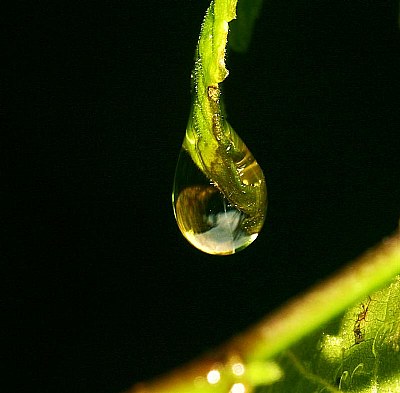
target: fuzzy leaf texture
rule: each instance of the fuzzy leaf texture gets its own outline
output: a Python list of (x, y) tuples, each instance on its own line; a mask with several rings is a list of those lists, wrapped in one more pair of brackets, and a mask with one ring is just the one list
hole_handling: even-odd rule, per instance
[(276, 360), (282, 370), (283, 378), (274, 384), (257, 389), (257, 393), (286, 392), (350, 392), (354, 393), (379, 392), (400, 392), (400, 275), (389, 286), (369, 296), (362, 302), (349, 309), (341, 316), (279, 355)]

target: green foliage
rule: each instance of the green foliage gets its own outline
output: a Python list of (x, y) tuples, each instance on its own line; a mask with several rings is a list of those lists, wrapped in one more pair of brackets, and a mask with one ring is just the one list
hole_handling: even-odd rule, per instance
[[(246, 333), (234, 338), (224, 346), (195, 362), (173, 372), (164, 378), (136, 386), (132, 393), (272, 393), (301, 392), (396, 393), (400, 392), (400, 275), (397, 275), (387, 286), (373, 293), (343, 312), (338, 317), (328, 320), (313, 331), (311, 322), (315, 317), (315, 310), (312, 303), (325, 298), (331, 292), (329, 288), (332, 281), (327, 281), (310, 292), (293, 301), (252, 328)], [(360, 260), (364, 264), (379, 268), (379, 261), (383, 260), (400, 270), (400, 236), (396, 235), (388, 248), (385, 243), (378, 247), (376, 253), (368, 253)], [(292, 322), (292, 314), (302, 315), (303, 326), (309, 326), (309, 334), (297, 334), (298, 340), (291, 345), (287, 345), (290, 332), (298, 333), (298, 324)], [(343, 285), (343, 273), (333, 281), (334, 287), (342, 288), (342, 295), (345, 299), (349, 293)], [(359, 261), (345, 269), (344, 274), (360, 267)], [(330, 315), (329, 309), (335, 299), (326, 302), (327, 315)], [(261, 353), (257, 347), (261, 347), (265, 350)], [(285, 348), (277, 352), (278, 347)], [(319, 295), (313, 297), (313, 292)]]
[[(391, 239), (387, 239), (374, 250), (368, 252), (336, 276), (285, 306), (245, 333), (234, 338), (224, 346), (207, 356), (154, 382), (138, 385), (133, 391), (137, 393), (209, 393), (256, 393), (319, 392), (379, 393), (400, 392), (400, 234), (395, 234)], [(229, 75), (225, 65), (225, 48), (227, 44), (228, 24), (235, 16), (236, 0), (216, 0), (211, 2), (201, 29), (193, 78), (194, 102), (183, 146), (200, 169), (214, 179), (220, 167), (232, 164), (232, 156), (223, 154), (219, 147), (227, 153), (232, 149), (225, 149), (232, 143), (237, 145), (233, 130), (225, 120), (220, 100), (219, 84)], [(238, 26), (233, 47), (242, 51), (247, 47), (253, 23), (259, 10), (260, 2), (256, 1), (252, 9), (250, 1), (240, 0), (244, 2), (242, 13), (248, 17)], [(210, 383), (209, 372), (218, 373), (218, 378)], [(228, 190), (238, 179), (233, 178), (228, 181)], [(234, 372), (237, 365), (243, 368), (243, 372)], [(239, 205), (242, 201), (240, 194), (235, 196)], [(249, 26), (248, 35), (244, 34), (245, 26)], [(243, 36), (243, 41), (238, 35), (240, 31)]]
[(308, 336), (292, 347), (280, 354), (276, 360), (282, 369), (283, 376), (281, 380), (269, 386), (260, 387), (255, 391), (259, 393), (284, 392), (370, 392), (400, 392), (400, 275), (387, 287), (373, 294), (362, 302), (347, 310), (341, 317), (334, 320), (313, 334)]

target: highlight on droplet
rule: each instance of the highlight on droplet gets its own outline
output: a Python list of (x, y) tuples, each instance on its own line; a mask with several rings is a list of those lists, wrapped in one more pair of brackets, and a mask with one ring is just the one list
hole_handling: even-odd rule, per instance
[(210, 370), (207, 375), (207, 381), (211, 384), (216, 384), (220, 381), (221, 377), (220, 372), (216, 369), (212, 369), (214, 370)]
[(242, 383), (234, 383), (230, 390), (230, 393), (245, 393), (246, 391), (245, 385)]
[(238, 362), (233, 364), (232, 363), (231, 369), (232, 367), (232, 371), (235, 376), (241, 376), (243, 375), (245, 371), (244, 364), (240, 362)]

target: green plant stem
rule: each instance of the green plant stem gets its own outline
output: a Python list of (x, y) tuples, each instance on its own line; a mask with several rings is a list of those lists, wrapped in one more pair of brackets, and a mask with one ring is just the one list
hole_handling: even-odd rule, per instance
[(131, 389), (129, 393), (169, 393), (192, 392), (195, 379), (207, 375), (208, 371), (217, 363), (226, 361), (233, 354), (238, 354), (245, 364), (272, 359), (278, 354), (299, 340), (373, 292), (384, 286), (400, 273), (400, 231), (392, 236), (384, 240), (378, 245), (361, 256), (330, 278), (318, 284), (305, 293), (291, 300), (286, 304), (243, 333), (238, 335), (216, 350), (197, 360), (151, 382), (138, 384)]
[(192, 83), (193, 103), (183, 143), (183, 147), (196, 165), (206, 178), (211, 180), (228, 201), (247, 217), (243, 220), (243, 226), (247, 235), (258, 234), (263, 226), (267, 202), (267, 193), (264, 174), (246, 145), (228, 122), (223, 110), (221, 89), (220, 85), (228, 75), (228, 71), (225, 66), (225, 55), (229, 28), (228, 24), (236, 17), (236, 8), (237, 0), (213, 0), (206, 13), (202, 26), (196, 52), (195, 65), (192, 75)]

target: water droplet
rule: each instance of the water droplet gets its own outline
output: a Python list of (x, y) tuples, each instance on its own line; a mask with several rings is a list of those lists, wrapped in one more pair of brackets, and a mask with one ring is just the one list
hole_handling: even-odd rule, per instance
[(224, 154), (230, 157), (231, 166), (226, 159), (222, 161), (227, 165), (222, 165), (216, 160), (209, 164), (214, 168), (208, 172), (216, 176), (207, 176), (200, 170), (184, 147), (181, 151), (176, 168), (172, 199), (176, 220), (183, 235), (193, 246), (206, 253), (217, 255), (229, 255), (244, 249), (256, 239), (264, 223), (267, 203), (265, 179), (262, 171), (251, 153), (236, 134), (232, 144), (226, 148)]

